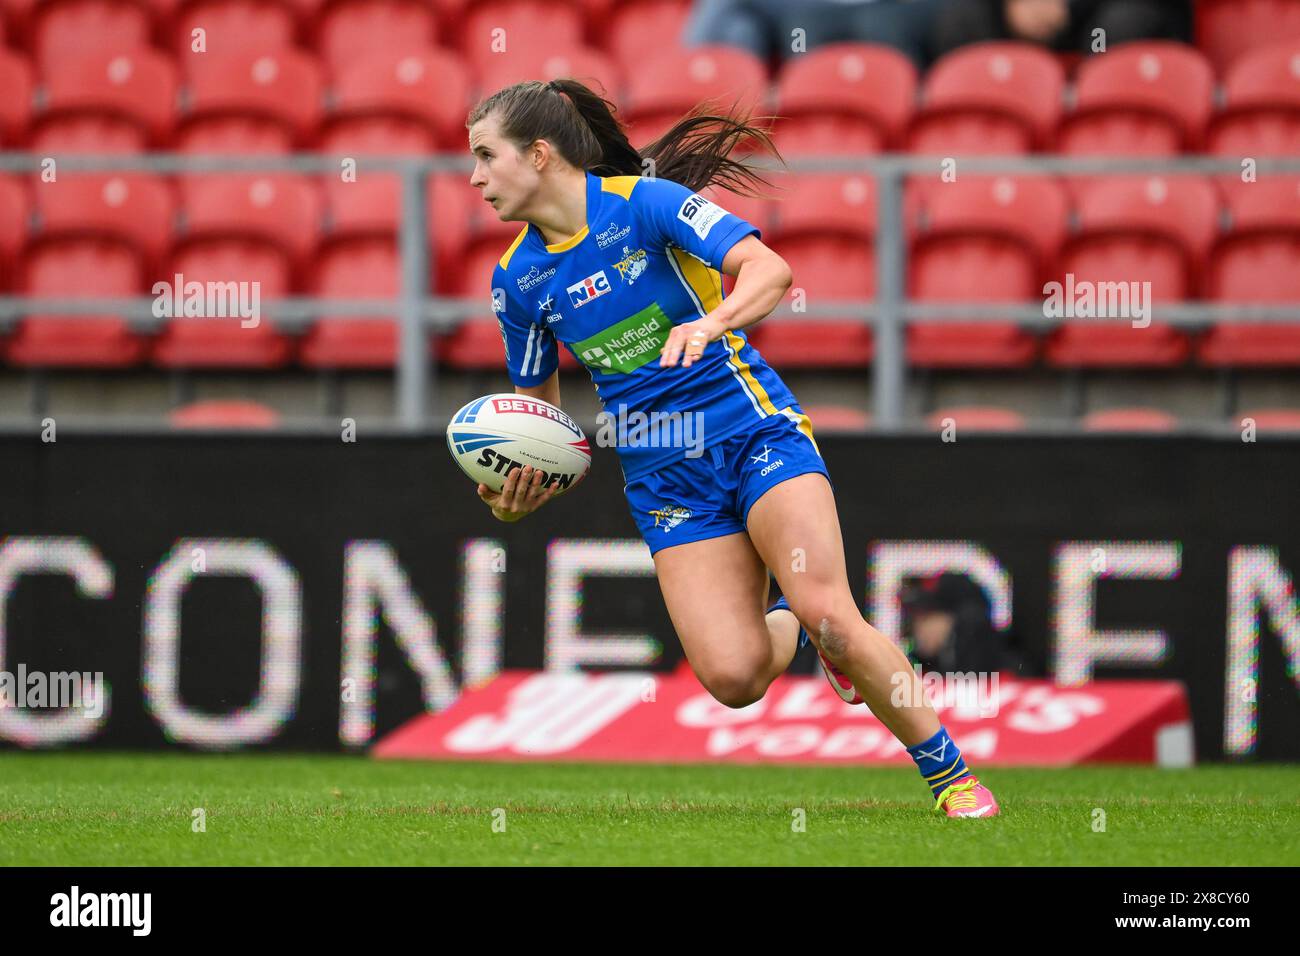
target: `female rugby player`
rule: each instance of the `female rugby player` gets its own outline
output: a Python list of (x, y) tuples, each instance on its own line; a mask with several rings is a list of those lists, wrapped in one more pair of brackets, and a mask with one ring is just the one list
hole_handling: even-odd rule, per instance
[[(830, 683), (847, 703), (865, 703), (911, 753), (940, 810), (953, 817), (996, 815), (999, 805), (970, 770), (924, 695), (904, 653), (862, 617), (850, 591), (833, 489), (806, 414), (741, 331), (771, 313), (792, 283), (789, 266), (759, 240), (758, 229), (697, 194), (713, 183), (741, 193), (766, 180), (729, 153), (745, 139), (780, 158), (766, 133), (744, 119), (693, 112), (640, 153), (630, 143), (610, 103), (574, 79), (511, 85), (482, 101), (468, 117), (469, 145), (476, 161), (471, 181), (502, 220), (525, 224), (494, 270), (492, 297), (516, 391), (560, 405), (557, 343), (563, 343), (590, 372), (607, 417), (624, 422), (634, 412), (674, 415), (676, 440), (663, 442), (645, 428), (616, 438), (629, 506), (651, 551), (665, 603), (694, 673), (717, 701), (738, 708), (759, 700), (807, 639), (815, 644)], [(541, 487), (541, 471), (512, 470), (499, 494), (480, 484), (477, 493), (501, 521), (516, 521), (550, 500), (556, 486)], [(766, 611), (770, 567), (785, 595)], [(732, 294), (723, 298), (719, 271), (736, 279)], [(691, 424), (700, 440), (683, 448)]]

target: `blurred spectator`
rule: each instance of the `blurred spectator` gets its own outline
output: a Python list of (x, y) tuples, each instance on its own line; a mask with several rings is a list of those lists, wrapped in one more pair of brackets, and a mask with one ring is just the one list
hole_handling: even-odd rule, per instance
[(992, 40), (1020, 40), (1042, 44), (1060, 51), (1092, 53), (1094, 29), (1103, 29), (1107, 47), (1136, 39), (1169, 39), (1192, 42), (1191, 0), (696, 0), (683, 37), (687, 45), (719, 43), (741, 47), (776, 67), (792, 56), (796, 30), (801, 30), (805, 50), (838, 41), (874, 42), (894, 46), (924, 68), (941, 55), (966, 44)]
[(945, 0), (934, 19), (929, 38), (929, 55), (936, 58), (965, 44), (995, 40), (1020, 40), (1043, 44), (1056, 50), (1088, 54), (1093, 52), (1093, 32), (1102, 29), (1107, 48), (1128, 41), (1142, 39), (1167, 39), (1192, 42), (1192, 13), (1190, 0)]
[(912, 644), (912, 658), (922, 666), (923, 672), (968, 672), (1023, 671), (1023, 661), (1009, 646), (1005, 632), (997, 630), (992, 623), (990, 603), (982, 588), (963, 575), (945, 573), (927, 579), (905, 591), (902, 600), (905, 617), (905, 632)]
[(921, 63), (932, 25), (947, 0), (696, 0), (683, 37), (687, 45), (720, 43), (741, 47), (775, 66), (792, 56), (796, 29), (802, 30), (804, 49), (810, 50), (821, 44), (844, 41), (871, 42), (892, 45)]

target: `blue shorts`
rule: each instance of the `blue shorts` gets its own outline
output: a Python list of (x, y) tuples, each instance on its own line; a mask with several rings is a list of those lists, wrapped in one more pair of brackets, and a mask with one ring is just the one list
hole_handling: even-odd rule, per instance
[(652, 554), (666, 547), (746, 531), (749, 509), (768, 489), (787, 479), (809, 473), (820, 473), (831, 478), (814, 440), (809, 420), (796, 404), (758, 421), (753, 428), (742, 431), (708, 448), (699, 457), (683, 457), (668, 466), (629, 482), (624, 488), (632, 514)]

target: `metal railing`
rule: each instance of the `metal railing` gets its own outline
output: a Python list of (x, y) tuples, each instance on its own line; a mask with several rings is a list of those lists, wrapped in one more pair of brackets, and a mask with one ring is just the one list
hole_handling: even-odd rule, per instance
[[(839, 156), (790, 160), (790, 171), (854, 173), (874, 176), (877, 192), (875, 241), (877, 297), (873, 300), (840, 299), (807, 305), (796, 312), (785, 303), (771, 314), (786, 321), (848, 316), (874, 325), (873, 427), (894, 431), (902, 426), (906, 371), (905, 324), (995, 318), (1028, 326), (1053, 326), (1063, 320), (1048, 316), (1041, 303), (917, 303), (906, 298), (907, 246), (902, 192), (907, 176), (942, 175), (945, 161), (958, 175), (1061, 175), (1127, 174), (1240, 176), (1242, 160), (1198, 156), (1178, 158), (1017, 156), (949, 158), (908, 154), (886, 154), (867, 157)], [(403, 429), (423, 428), (428, 399), (437, 389), (429, 333), (452, 330), (463, 319), (484, 315), (488, 305), (481, 299), (429, 295), (435, 279), (426, 204), (429, 173), (470, 172), (473, 160), (453, 153), (426, 157), (301, 154), (286, 156), (206, 156), (159, 154), (54, 156), (59, 173), (148, 172), (158, 174), (247, 173), (338, 174), (343, 159), (355, 160), (357, 174), (396, 174), (402, 183), (399, 237), (401, 288), (397, 299), (338, 299), (306, 297), (279, 298), (267, 309), (277, 328), (300, 329), (323, 314), (397, 319), (400, 331), (396, 379), (396, 420)], [(0, 296), (0, 325), (28, 313), (121, 314), (133, 328), (153, 329), (166, 320), (155, 317), (151, 297), (115, 298)], [(1190, 328), (1224, 320), (1300, 321), (1300, 303), (1279, 305), (1185, 302), (1152, 305), (1151, 320)], [(0, 151), (0, 172), (38, 172), (48, 156)], [(1254, 168), (1256, 176), (1300, 175), (1299, 158), (1258, 158)]]

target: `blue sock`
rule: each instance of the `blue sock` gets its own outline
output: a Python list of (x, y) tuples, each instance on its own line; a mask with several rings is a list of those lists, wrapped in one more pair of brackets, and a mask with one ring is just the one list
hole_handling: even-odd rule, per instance
[[(810, 638), (806, 630), (800, 624), (797, 646), (797, 650), (802, 648), (809, 643)], [(768, 609), (768, 613), (774, 610), (779, 609), (790, 610), (788, 602), (783, 595)]]
[(928, 740), (907, 748), (927, 785), (931, 787), (933, 796), (937, 799), (944, 789), (954, 781), (970, 773), (958, 747), (951, 739), (946, 729), (941, 725), (940, 730)]

